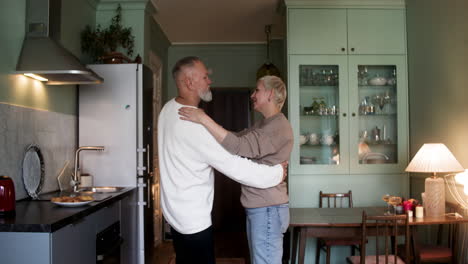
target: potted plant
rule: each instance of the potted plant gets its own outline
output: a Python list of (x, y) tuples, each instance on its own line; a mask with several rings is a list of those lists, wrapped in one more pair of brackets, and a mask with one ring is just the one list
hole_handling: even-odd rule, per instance
[(112, 19), (111, 24), (103, 30), (99, 24), (94, 31), (88, 24), (81, 33), (81, 47), (82, 51), (89, 54), (94, 61), (102, 61), (105, 63), (121, 63), (124, 61), (130, 62), (130, 59), (119, 52), (116, 51), (119, 46), (125, 49), (128, 56), (132, 56), (134, 47), (134, 38), (131, 27), (124, 27), (120, 24), (122, 19), (121, 12), (121, 6), (119, 4), (116, 10), (116, 14)]

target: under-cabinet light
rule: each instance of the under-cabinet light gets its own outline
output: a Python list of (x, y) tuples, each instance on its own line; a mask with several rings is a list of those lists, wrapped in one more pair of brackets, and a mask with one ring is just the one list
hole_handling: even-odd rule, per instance
[(49, 80), (38, 75), (31, 73), (24, 73), (25, 76), (41, 81), (47, 81)]

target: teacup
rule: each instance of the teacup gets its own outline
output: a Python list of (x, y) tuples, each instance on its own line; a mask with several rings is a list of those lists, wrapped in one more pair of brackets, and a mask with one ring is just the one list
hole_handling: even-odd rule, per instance
[(309, 136), (309, 143), (313, 145), (318, 145), (320, 142), (320, 138), (318, 134), (316, 133), (311, 133)]
[(330, 146), (331, 145), (334, 143), (334, 139), (332, 135), (324, 135), (322, 138), (322, 144)]
[(299, 140), (300, 145), (301, 145), (305, 144), (308, 140), (308, 137), (305, 135), (300, 135)]
[(387, 81), (387, 85), (395, 85), (396, 83), (396, 79), (394, 78), (389, 78)]

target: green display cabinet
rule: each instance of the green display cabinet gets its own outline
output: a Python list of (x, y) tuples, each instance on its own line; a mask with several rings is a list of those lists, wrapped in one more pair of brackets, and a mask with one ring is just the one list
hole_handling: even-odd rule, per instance
[[(399, 55), (406, 54), (405, 11), (401, 6), (391, 6), (387, 8), (363, 4), (358, 4), (352, 7), (342, 8), (333, 5), (334, 1), (327, 1), (328, 6), (322, 1), (307, 1), (307, 6), (300, 5), (303, 1), (286, 1), (288, 8), (288, 27), (288, 54), (324, 54), (361, 55), (366, 54), (379, 55), (383, 54), (390, 55)], [(319, 8), (313, 8), (315, 2)]]
[(358, 55), (354, 56), (342, 55), (289, 55), (289, 116), (294, 132), (295, 142), (290, 162), (291, 174), (362, 174), (403, 173), (408, 161), (408, 125), (406, 56), (398, 55)]

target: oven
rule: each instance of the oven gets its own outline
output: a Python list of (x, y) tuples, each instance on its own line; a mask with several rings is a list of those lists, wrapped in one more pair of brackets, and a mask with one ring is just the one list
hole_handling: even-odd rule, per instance
[(120, 248), (123, 240), (120, 234), (120, 222), (118, 221), (108, 227), (102, 231), (97, 234), (96, 239), (96, 264), (120, 264)]

